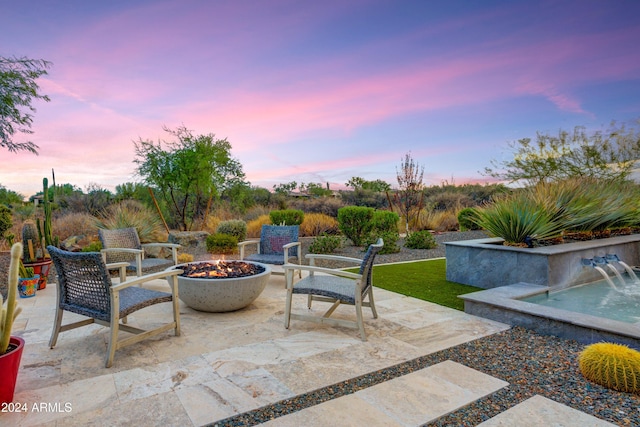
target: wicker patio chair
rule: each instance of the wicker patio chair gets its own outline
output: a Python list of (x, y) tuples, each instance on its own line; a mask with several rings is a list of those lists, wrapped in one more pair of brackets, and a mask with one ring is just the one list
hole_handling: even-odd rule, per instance
[[(362, 311), (362, 307), (371, 307), (373, 318), (377, 318), (377, 313), (375, 307), (372, 282), (372, 269), (375, 257), (383, 245), (383, 240), (379, 239), (375, 244), (370, 245), (363, 259), (329, 255), (313, 254), (305, 255), (310, 261), (310, 266), (290, 265), (284, 265), (287, 289), (285, 312), (285, 328), (289, 328), (291, 319), (309, 321), (358, 329), (362, 340), (366, 341)], [(331, 307), (321, 316), (291, 313), (293, 294), (306, 294), (308, 298), (307, 305), (310, 310), (313, 301), (332, 302)], [(319, 267), (315, 266), (315, 259), (322, 259), (357, 263), (361, 264), (359, 273), (352, 273), (342, 270)], [(337, 309), (340, 304), (354, 305), (356, 312), (356, 321), (328, 317)], [(308, 276), (294, 284), (295, 270), (304, 270), (309, 272)], [(367, 297), (369, 301), (364, 301)]]
[[(177, 275), (182, 273), (179, 269), (155, 273), (113, 284), (107, 267), (101, 254), (96, 252), (75, 253), (61, 250), (49, 245), (47, 249), (55, 265), (58, 279), (56, 313), (53, 329), (49, 344), (50, 348), (55, 347), (59, 333), (94, 323), (110, 327), (110, 331), (105, 362), (107, 368), (111, 367), (116, 350), (169, 330), (174, 329), (176, 337), (180, 335), (180, 326)], [(144, 330), (126, 325), (127, 316), (143, 308), (165, 302), (173, 303), (173, 321), (152, 330)], [(163, 278), (170, 278), (171, 293), (156, 291), (135, 286), (148, 281)], [(89, 317), (86, 319), (62, 325), (63, 311), (67, 311)], [(133, 336), (118, 340), (118, 330), (134, 334)], [(118, 267), (126, 268), (127, 263), (120, 263)]]
[[(276, 265), (281, 265), (290, 264), (292, 258), (295, 258), (300, 265), (301, 259), (301, 244), (298, 239), (299, 230), (299, 226), (285, 226), (263, 225), (261, 229), (260, 240), (251, 240), (240, 242), (238, 245), (240, 253), (240, 259), (262, 263)], [(251, 254), (245, 257), (245, 247), (248, 245), (256, 245), (257, 249), (257, 253)], [(272, 270), (272, 274), (283, 274), (285, 273)]]
[[(105, 262), (109, 264), (121, 262), (128, 262), (127, 271), (135, 271), (137, 276), (141, 276), (148, 273), (161, 271), (173, 265), (178, 265), (177, 252), (181, 245), (169, 243), (151, 243), (141, 244), (137, 231), (134, 227), (119, 229), (99, 229), (98, 234), (103, 247), (102, 252)], [(161, 258), (145, 258), (144, 248), (157, 247), (171, 249), (172, 255), (172, 260)]]

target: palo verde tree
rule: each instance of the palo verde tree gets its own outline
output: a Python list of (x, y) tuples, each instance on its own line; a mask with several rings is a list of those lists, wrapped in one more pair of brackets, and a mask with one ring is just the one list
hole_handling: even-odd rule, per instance
[(161, 141), (156, 144), (152, 141), (144, 140), (134, 141), (136, 156), (137, 172), (143, 179), (146, 185), (156, 188), (172, 217), (170, 222), (181, 230), (190, 230), (194, 219), (205, 216), (212, 202), (224, 189), (244, 180), (244, 175), (240, 162), (231, 157), (231, 144), (226, 139), (216, 139), (215, 134), (195, 135), (183, 126), (174, 130), (162, 128), (174, 137), (174, 141)]
[(486, 167), (483, 174), (511, 182), (523, 182), (528, 185), (558, 181), (571, 178), (588, 177), (614, 181), (626, 179), (640, 158), (640, 132), (637, 127), (621, 125), (612, 122), (609, 129), (588, 132), (585, 127), (577, 126), (572, 132), (560, 130), (556, 136), (538, 132), (535, 141), (525, 138), (508, 144), (513, 153), (513, 159), (499, 162), (494, 160), (491, 167)]
[(408, 236), (410, 233), (410, 224), (412, 220), (419, 212), (422, 207), (424, 198), (424, 186), (423, 182), (424, 170), (424, 166), (421, 166), (412, 158), (411, 153), (407, 153), (401, 161), (400, 169), (396, 169), (397, 174), (398, 189), (393, 195), (394, 204), (398, 206), (402, 216), (405, 218), (405, 228)]
[(47, 74), (47, 69), (52, 64), (48, 61), (14, 57), (8, 58), (0, 56), (0, 147), (7, 149), (11, 152), (26, 151), (36, 154), (39, 147), (32, 142), (16, 142), (12, 139), (16, 133), (32, 134), (31, 126), (33, 121), (33, 114), (36, 110), (32, 105), (32, 101), (39, 100), (50, 101), (48, 96), (42, 94), (39, 87), (36, 83), (36, 79)]

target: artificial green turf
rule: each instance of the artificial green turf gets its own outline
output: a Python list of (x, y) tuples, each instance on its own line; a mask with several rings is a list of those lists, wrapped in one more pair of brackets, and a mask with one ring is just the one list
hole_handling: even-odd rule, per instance
[[(374, 266), (373, 278), (374, 286), (401, 294), (428, 301), (441, 305), (460, 310), (464, 310), (464, 302), (456, 296), (482, 290), (481, 288), (451, 282), (446, 280), (446, 259), (431, 259), (427, 260), (406, 263), (378, 265)], [(357, 268), (348, 270), (357, 272)]]

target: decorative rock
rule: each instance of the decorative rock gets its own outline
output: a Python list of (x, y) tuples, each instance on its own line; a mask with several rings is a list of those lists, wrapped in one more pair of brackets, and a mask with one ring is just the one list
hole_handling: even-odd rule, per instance
[(169, 233), (168, 242), (180, 244), (184, 249), (191, 248), (195, 249), (196, 252), (206, 252), (206, 239), (209, 233), (205, 231), (173, 231)]

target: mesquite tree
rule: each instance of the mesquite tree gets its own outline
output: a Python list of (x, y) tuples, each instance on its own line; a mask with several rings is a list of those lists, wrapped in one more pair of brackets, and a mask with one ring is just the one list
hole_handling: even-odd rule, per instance
[(640, 133), (639, 122), (629, 125), (613, 123), (605, 130), (588, 131), (584, 126), (576, 126), (572, 132), (561, 130), (555, 135), (538, 132), (534, 142), (529, 138), (524, 138), (514, 142), (510, 142), (509, 146), (513, 153), (513, 159), (502, 161), (491, 161), (492, 167), (486, 167), (483, 174), (514, 183), (520, 181), (530, 185), (559, 181), (571, 178), (590, 177), (614, 181), (627, 179), (640, 159)]
[(13, 137), (16, 132), (32, 134), (31, 126), (35, 109), (32, 105), (33, 100), (39, 100), (50, 101), (49, 97), (39, 92), (39, 87), (36, 83), (36, 79), (46, 74), (51, 63), (44, 60), (36, 60), (25, 58), (8, 58), (0, 56), (0, 147), (7, 149), (11, 152), (26, 151), (37, 154), (38, 146), (32, 142), (13, 142)]
[(173, 131), (165, 127), (164, 130), (175, 137), (178, 141), (166, 142), (161, 141), (156, 144), (152, 141), (144, 140), (134, 141), (136, 156), (137, 172), (144, 180), (146, 184), (155, 188), (159, 193), (172, 217), (170, 222), (181, 230), (190, 230), (194, 219), (203, 217), (214, 199), (226, 188), (244, 180), (244, 175), (240, 162), (231, 157), (231, 144), (225, 139), (216, 139), (214, 134), (200, 135), (194, 136), (191, 131), (182, 126)]

